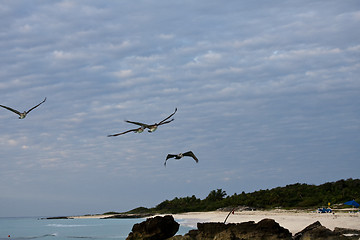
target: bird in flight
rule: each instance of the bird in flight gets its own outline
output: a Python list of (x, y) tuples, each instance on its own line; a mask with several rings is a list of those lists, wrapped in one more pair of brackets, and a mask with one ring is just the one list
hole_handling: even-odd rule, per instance
[(108, 135), (108, 137), (112, 137), (121, 135), (131, 132), (137, 133), (141, 133), (143, 132), (145, 128), (143, 127), (139, 127), (139, 128), (128, 130), (124, 132), (119, 133), (110, 135)]
[(126, 120), (124, 121), (130, 123), (141, 126), (139, 128), (131, 129), (120, 133), (109, 135), (107, 136), (109, 137), (122, 135), (131, 132), (138, 133), (142, 133), (146, 128), (149, 129), (148, 132), (154, 132), (157, 128), (158, 126), (172, 122), (174, 119), (167, 120), (170, 118), (176, 113), (177, 109), (176, 107), (175, 110), (170, 116), (169, 116), (158, 123), (151, 124), (151, 125), (138, 122), (135, 122)]
[(151, 124), (151, 125), (138, 122), (134, 122), (132, 121), (126, 120), (127, 123), (130, 123), (138, 125), (144, 128), (145, 129), (149, 129), (148, 132), (154, 132), (158, 127), (158, 126), (172, 122), (174, 119), (167, 120), (170, 118), (177, 112), (177, 108), (175, 108), (175, 111), (170, 115), (169, 116), (158, 123)]
[(176, 154), (168, 154), (165, 161), (164, 165), (166, 168), (166, 163), (169, 158), (173, 158), (177, 160), (178, 160), (185, 156), (192, 157), (195, 161), (197, 164), (199, 160), (198, 159), (194, 154), (192, 151), (188, 151), (188, 152)]
[(2, 107), (15, 113), (19, 115), (19, 119), (24, 119), (30, 111), (31, 111), (39, 106), (46, 101), (46, 96), (45, 98), (42, 102), (28, 110), (23, 112), (22, 113), (12, 108), (2, 105), (0, 105), (0, 107)]

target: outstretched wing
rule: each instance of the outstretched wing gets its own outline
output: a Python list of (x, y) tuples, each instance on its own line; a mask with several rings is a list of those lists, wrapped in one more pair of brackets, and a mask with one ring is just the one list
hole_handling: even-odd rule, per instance
[(173, 154), (168, 154), (164, 163), (165, 168), (166, 167), (166, 163), (169, 158), (172, 158), (177, 156)]
[(192, 151), (188, 151), (188, 152), (183, 153), (183, 156), (188, 156), (193, 158), (196, 162), (197, 164), (199, 160), (198, 159), (194, 154)]
[(22, 114), (20, 112), (16, 110), (6, 106), (0, 105), (2, 107), (15, 113), (19, 115)]
[(112, 137), (121, 135), (131, 132), (135, 132), (139, 130), (139, 128), (137, 128), (135, 129), (127, 130), (127, 131), (115, 134), (109, 135), (108, 136), (108, 137)]
[(28, 110), (28, 111), (25, 112), (28, 113), (39, 106), (46, 101), (47, 98), (45, 96), (45, 98), (42, 102)]
[(159, 122), (157, 125), (161, 125), (166, 123), (163, 123), (170, 118), (177, 112), (177, 108), (175, 108), (175, 111), (170, 115), (166, 118)]
[(172, 154), (168, 154), (166, 158), (167, 161), (169, 158), (173, 158), (177, 156), (177, 155)]
[(125, 122), (135, 124), (141, 126), (145, 128), (149, 127), (150, 125), (138, 122), (128, 121), (130, 120), (125, 120)]
[(166, 121), (156, 124), (158, 126), (169, 123), (175, 120), (173, 119)]

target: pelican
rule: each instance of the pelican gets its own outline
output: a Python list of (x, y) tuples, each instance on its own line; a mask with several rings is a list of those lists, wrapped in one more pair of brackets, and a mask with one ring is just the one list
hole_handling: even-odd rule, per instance
[(19, 119), (24, 119), (30, 111), (31, 111), (39, 106), (46, 101), (46, 96), (45, 98), (42, 102), (28, 110), (23, 112), (23, 113), (20, 112), (12, 108), (2, 105), (0, 105), (2, 107), (15, 113), (19, 115)]
[(197, 158), (192, 151), (188, 151), (188, 152), (176, 154), (168, 154), (165, 161), (164, 165), (166, 168), (166, 163), (169, 158), (173, 158), (177, 160), (181, 159), (182, 157), (187, 156), (192, 157), (195, 161), (197, 164), (199, 160)]
[(158, 127), (158, 126), (172, 122), (174, 119), (167, 120), (170, 118), (176, 113), (177, 109), (176, 107), (175, 110), (170, 116), (169, 114), (169, 116), (158, 123), (151, 124), (151, 125), (138, 122), (128, 121), (130, 120), (125, 120), (125, 122), (135, 124), (140, 126), (144, 128), (145, 130), (145, 128), (149, 129), (148, 132), (154, 132)]
[(145, 128), (143, 127), (139, 127), (139, 128), (127, 130), (127, 131), (115, 134), (109, 135), (108, 136), (108, 137), (112, 137), (121, 135), (131, 132), (137, 133), (141, 133), (143, 132)]

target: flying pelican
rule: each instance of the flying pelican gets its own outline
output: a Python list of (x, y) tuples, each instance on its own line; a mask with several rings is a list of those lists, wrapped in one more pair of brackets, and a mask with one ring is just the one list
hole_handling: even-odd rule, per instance
[(147, 131), (150, 132), (154, 132), (158, 127), (158, 126), (172, 122), (174, 119), (167, 120), (170, 118), (176, 113), (177, 109), (176, 107), (175, 110), (170, 116), (169, 114), (169, 116), (158, 123), (151, 124), (151, 125), (138, 122), (128, 121), (130, 120), (126, 120), (124, 121), (130, 123), (134, 124), (139, 125), (145, 129), (146, 128), (150, 129)]
[(125, 134), (131, 132), (137, 133), (141, 133), (143, 132), (145, 128), (143, 127), (139, 127), (139, 128), (128, 130), (127, 131), (115, 134), (109, 135), (107, 136), (110, 137), (117, 136)]
[(45, 98), (42, 102), (28, 110), (23, 112), (23, 113), (20, 112), (16, 110), (6, 106), (0, 105), (2, 107), (15, 113), (19, 115), (19, 119), (24, 119), (30, 111), (31, 111), (39, 106), (46, 101), (46, 96)]
[(168, 154), (165, 161), (164, 165), (166, 168), (166, 163), (169, 158), (173, 158), (177, 160), (181, 159), (182, 157), (187, 156), (192, 157), (195, 161), (197, 164), (199, 160), (197, 158), (192, 151), (188, 151), (188, 152), (176, 154)]

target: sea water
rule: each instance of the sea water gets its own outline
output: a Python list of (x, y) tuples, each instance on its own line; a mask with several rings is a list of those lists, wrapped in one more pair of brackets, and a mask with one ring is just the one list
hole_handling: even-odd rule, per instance
[[(54, 240), (73, 239), (116, 239), (125, 240), (128, 235), (131, 231), (132, 227), (135, 223), (139, 223), (146, 220), (142, 218), (134, 219), (99, 219), (95, 218), (83, 219), (52, 219), (32, 218), (0, 218), (0, 240), (33, 239), (41, 239), (45, 240), (50, 239)], [(176, 235), (183, 235), (193, 228), (186, 225), (175, 219), (181, 225)]]

